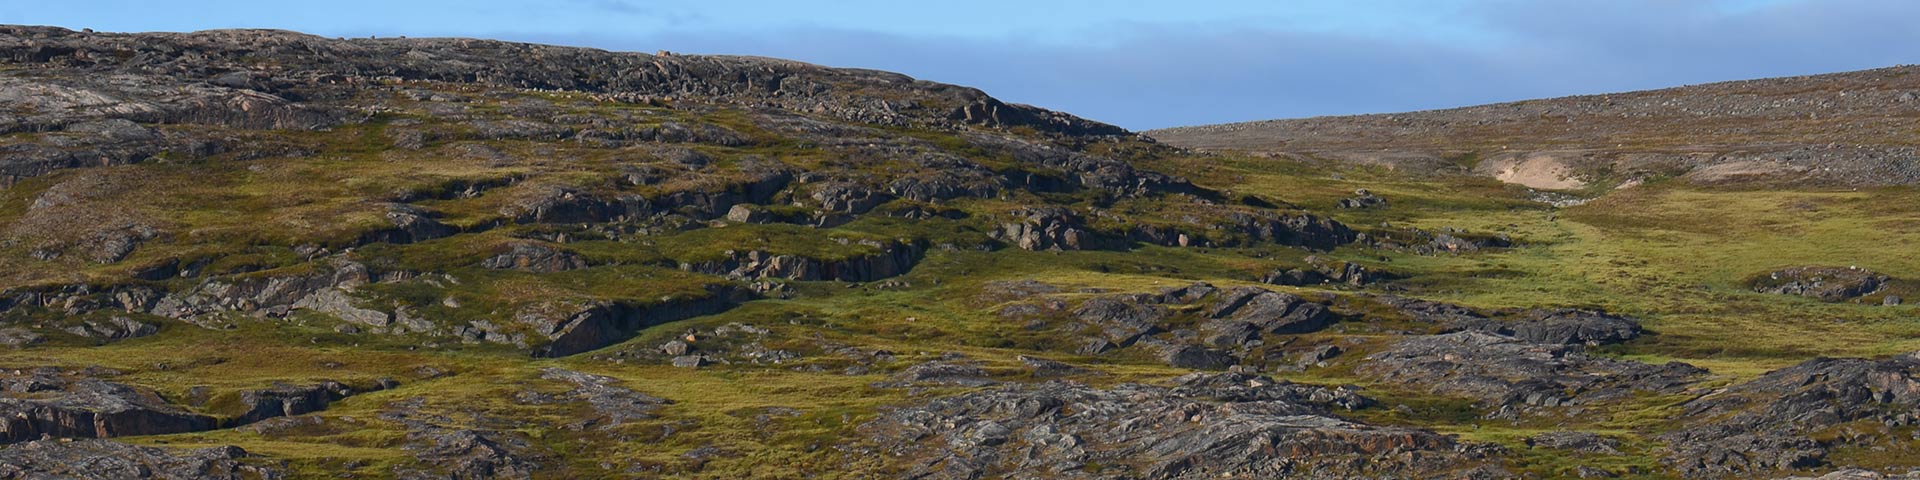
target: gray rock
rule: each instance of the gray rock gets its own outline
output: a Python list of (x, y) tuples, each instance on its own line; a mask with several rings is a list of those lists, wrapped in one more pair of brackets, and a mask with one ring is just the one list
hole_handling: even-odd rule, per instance
[(1418, 336), (1403, 340), (1380, 352), (1368, 356), (1356, 371), (1392, 383), (1474, 399), (1494, 417), (1516, 417), (1529, 412), (1566, 406), (1593, 404), (1630, 398), (1638, 392), (1677, 393), (1705, 377), (1705, 370), (1678, 362), (1656, 365), (1586, 355), (1582, 345), (1543, 344), (1487, 332), (1471, 330), (1440, 335)]
[(1806, 296), (1829, 302), (1839, 302), (1875, 293), (1889, 282), (1890, 277), (1857, 267), (1804, 266), (1785, 269), (1769, 273), (1752, 280), (1751, 285), (1756, 292)]
[(228, 446), (186, 450), (131, 445), (107, 440), (35, 440), (0, 449), (0, 478), (43, 479), (123, 480), (128, 479), (165, 479), (256, 480), (285, 478), (281, 470), (240, 461), (252, 455), (238, 447)]
[(1147, 304), (1131, 299), (1099, 297), (1087, 301), (1073, 311), (1074, 317), (1082, 322), (1100, 329), (1103, 338), (1121, 347), (1131, 345), (1141, 337), (1159, 331), (1159, 324), (1169, 318), (1170, 314), (1165, 307)]
[(1619, 450), (1620, 442), (1615, 439), (1587, 432), (1559, 431), (1538, 434), (1526, 439), (1526, 444), (1530, 447), (1609, 455), (1622, 455)]
[(1882, 360), (1818, 358), (1772, 372), (1681, 405), (1685, 426), (1661, 437), (1668, 444), (1667, 463), (1686, 475), (1700, 476), (1748, 475), (1823, 466), (1831, 449), (1849, 445), (1868, 446), (1855, 442), (1872, 442), (1872, 437), (1852, 436), (1829, 437), (1820, 432), (1848, 423), (1866, 421), (1890, 427), (1920, 426), (1920, 367), (1920, 360), (1911, 354)]
[(93, 438), (180, 433), (208, 430), (218, 426), (213, 417), (194, 413), (166, 402), (152, 391), (112, 382), (43, 369), (19, 372), (0, 378), (7, 387), (0, 395), (0, 444), (34, 440), (46, 436), (61, 438)]
[[(1192, 479), (1224, 477), (1398, 478), (1443, 476), (1485, 461), (1487, 450), (1468, 448), (1445, 436), (1422, 430), (1368, 425), (1334, 417), (1332, 411), (1365, 406), (1370, 401), (1347, 390), (1289, 384), (1264, 377), (1230, 373), (1187, 375), (1174, 380), (1174, 388), (1127, 384), (1104, 390), (1068, 382), (1010, 385), (930, 401), (892, 411), (859, 428), (884, 454), (902, 457), (911, 470), (904, 474), (919, 478), (956, 479), (1003, 475), (1013, 478), (1127, 478)], [(1085, 468), (1095, 462), (1104, 466), (1098, 473)]]
[(492, 269), (511, 269), (539, 273), (550, 273), (587, 268), (586, 258), (572, 252), (531, 242), (516, 242), (507, 247), (507, 251), (492, 256), (482, 262), (481, 267)]
[(710, 364), (705, 356), (696, 354), (697, 355), (689, 355), (677, 356), (671, 359), (671, 364), (676, 367), (694, 369)]

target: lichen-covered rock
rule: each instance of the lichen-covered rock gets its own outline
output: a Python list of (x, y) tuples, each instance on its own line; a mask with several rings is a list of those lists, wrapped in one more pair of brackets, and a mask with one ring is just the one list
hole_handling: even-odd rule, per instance
[(1890, 281), (1890, 277), (1868, 270), (1856, 267), (1801, 266), (1771, 272), (1750, 281), (1751, 286), (1756, 292), (1806, 296), (1829, 302), (1839, 302), (1875, 293)]
[(132, 445), (106, 440), (37, 440), (0, 448), (0, 478), (30, 480), (53, 479), (114, 480), (149, 479), (178, 480), (272, 480), (286, 477), (281, 471), (264, 461), (250, 462), (245, 460), (253, 456), (238, 447), (227, 446), (185, 450)]
[(1494, 417), (1512, 417), (1524, 413), (1565, 406), (1596, 404), (1628, 398), (1638, 392), (1675, 393), (1704, 378), (1705, 370), (1679, 362), (1658, 365), (1586, 355), (1582, 345), (1536, 343), (1514, 337), (1474, 330), (1446, 334), (1418, 336), (1403, 340), (1382, 351), (1369, 355), (1356, 371), (1388, 382), (1474, 399)]
[(586, 268), (588, 265), (584, 257), (569, 251), (531, 242), (515, 242), (508, 246), (505, 251), (488, 258), (482, 262), (481, 267), (492, 269), (511, 269), (539, 273), (549, 273)]
[(1910, 354), (1882, 360), (1818, 358), (1770, 373), (1683, 404), (1686, 427), (1661, 437), (1669, 444), (1668, 463), (1681, 473), (1699, 477), (1746, 475), (1822, 466), (1830, 449), (1851, 444), (1868, 444), (1885, 439), (1872, 435), (1829, 437), (1818, 432), (1857, 421), (1870, 428), (1920, 426), (1920, 359)]
[(1232, 477), (1297, 478), (1427, 477), (1467, 468), (1490, 452), (1426, 430), (1369, 425), (1339, 418), (1335, 412), (1368, 406), (1370, 401), (1347, 390), (1290, 384), (1268, 378), (1238, 374), (1195, 374), (1175, 379), (1171, 388), (1129, 384), (1103, 390), (1068, 382), (1010, 385), (899, 408), (861, 427), (881, 453), (907, 458), (905, 477), (956, 479), (995, 477), (1192, 479)]
[(11, 371), (0, 378), (0, 422), (0, 443), (15, 443), (48, 437), (59, 438), (101, 438), (193, 432), (212, 429), (218, 424), (213, 417), (192, 412), (167, 402), (150, 390), (94, 378), (83, 373), (65, 372), (49, 369)]

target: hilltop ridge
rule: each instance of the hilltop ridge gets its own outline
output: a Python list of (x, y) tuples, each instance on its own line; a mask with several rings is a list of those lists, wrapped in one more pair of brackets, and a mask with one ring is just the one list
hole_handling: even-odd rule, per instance
[(1842, 73), (1736, 81), (1622, 93), (1576, 96), (1414, 112), (1274, 120), (1153, 130), (1145, 134), (1170, 145), (1198, 149), (1298, 153), (1354, 162), (1387, 164), (1419, 171), (1445, 171), (1486, 175), (1543, 188), (1571, 189), (1593, 184), (1606, 187), (1673, 175), (1704, 183), (1756, 181), (1856, 186), (1920, 184), (1920, 165), (1915, 134), (1920, 124), (1920, 67), (1901, 66)]

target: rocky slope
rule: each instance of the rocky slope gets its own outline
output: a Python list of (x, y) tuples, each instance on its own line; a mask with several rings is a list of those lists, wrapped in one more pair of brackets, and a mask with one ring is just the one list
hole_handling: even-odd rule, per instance
[[(1533, 192), (1460, 177), (1397, 176), (1313, 161), (1197, 155), (1070, 115), (1000, 102), (976, 90), (887, 74), (753, 58), (627, 53), (463, 39), (329, 39), (278, 31), (117, 34), (0, 26), (0, 403), (0, 478), (1223, 478), (1455, 478), (1872, 476), (1910, 469), (1915, 409), (1907, 292), (1913, 239), (1898, 192), (1746, 191), (1701, 202), (1680, 186), (1634, 189), (1677, 197), (1608, 197), (1573, 208), (1538, 201)], [(1806, 218), (1647, 218), (1727, 205)]]
[(1855, 186), (1910, 185), (1920, 181), (1920, 157), (1913, 135), (1920, 118), (1920, 67), (1900, 67), (1823, 75), (1728, 82), (1659, 90), (1548, 99), (1419, 112), (1267, 121), (1165, 129), (1146, 133), (1159, 141), (1188, 148), (1292, 153), (1425, 171), (1469, 172), (1542, 189), (1577, 189), (1590, 185), (1610, 187), (1637, 180), (1674, 176), (1701, 183), (1761, 181)]

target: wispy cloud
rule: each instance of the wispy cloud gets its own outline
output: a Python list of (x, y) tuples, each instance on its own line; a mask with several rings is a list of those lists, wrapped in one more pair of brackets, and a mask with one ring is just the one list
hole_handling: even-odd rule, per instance
[(791, 29), (761, 32), (680, 31), (642, 35), (534, 36), (525, 39), (633, 50), (732, 53), (787, 57), (824, 64), (893, 70), (932, 80), (976, 86), (1005, 99), (1059, 109), (1136, 129), (1285, 117), (1413, 110), (1572, 94), (1595, 93), (1757, 77), (1819, 73), (1920, 62), (1920, 29), (1909, 28), (1906, 19), (1920, 18), (1920, 2), (1855, 0), (1780, 2), (1728, 10), (1711, 3), (1632, 0), (1601, 2), (1544, 2), (1528, 0), (1493, 0), (1464, 11), (1493, 41), (1450, 42), (1215, 25), (1195, 26), (1136, 24), (1107, 30), (1107, 41), (1086, 45), (906, 35), (835, 29)]

